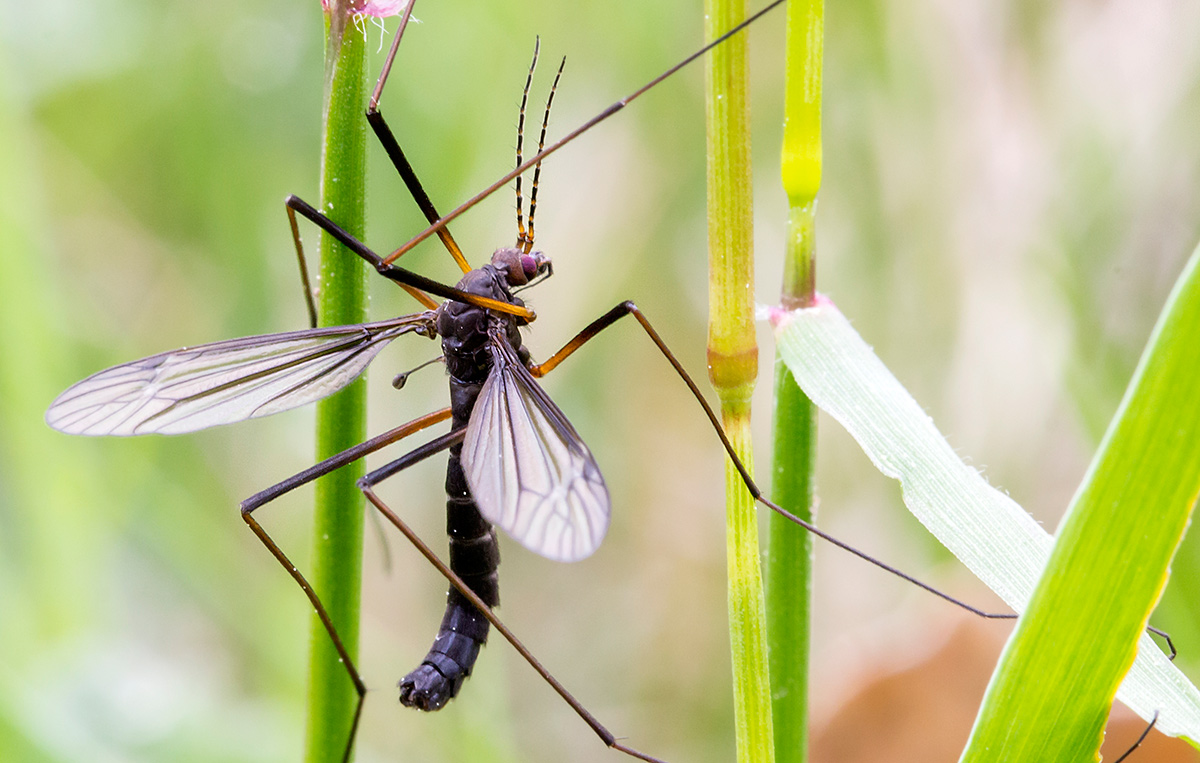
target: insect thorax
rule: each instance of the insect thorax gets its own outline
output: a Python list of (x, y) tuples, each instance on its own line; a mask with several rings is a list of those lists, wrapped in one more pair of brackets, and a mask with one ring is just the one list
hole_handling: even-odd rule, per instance
[[(453, 378), (470, 383), (482, 383), (486, 378), (491, 365), (491, 357), (487, 347), (489, 323), (499, 321), (503, 323), (504, 333), (514, 349), (520, 349), (521, 343), (517, 318), (509, 314), (502, 314), (455, 300), (447, 300), (437, 310), (437, 331), (441, 335), (446, 368)], [(464, 292), (522, 306), (522, 301), (511, 294), (505, 272), (493, 265), (487, 264), (466, 274), (456, 286)]]

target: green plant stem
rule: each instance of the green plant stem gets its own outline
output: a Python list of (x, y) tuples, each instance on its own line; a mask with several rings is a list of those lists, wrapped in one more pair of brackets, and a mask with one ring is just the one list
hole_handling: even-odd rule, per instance
[[(822, 161), (820, 118), (823, 42), (823, 0), (793, 0), (787, 5), (787, 38), (785, 100), (785, 129), (781, 161), (781, 181), (789, 200), (789, 208), (781, 305), (790, 310), (813, 304), (815, 293), (815, 216)], [(782, 763), (804, 763), (808, 758), (808, 694), (812, 576), (812, 535), (774, 513), (768, 519), (767, 603), (776, 759)], [(772, 496), (780, 506), (802, 518), (812, 522), (816, 449), (816, 409), (776, 355)]]
[[(754, 326), (751, 180), (748, 93), (747, 37), (741, 33), (714, 50), (707, 59), (708, 210), (710, 265), (710, 314), (708, 352), (710, 378), (719, 397), (723, 424), (742, 462), (753, 469), (749, 434), (750, 400), (757, 372), (757, 350)], [(774, 761), (766, 645), (765, 608), (762, 589), (756, 509), (737, 472), (727, 463), (726, 475), (728, 598), (733, 670), (738, 761)], [(711, 40), (746, 17), (745, 0), (705, 0), (706, 37)]]
[[(349, 232), (363, 238), (365, 223), (365, 124), (362, 114), (365, 101), (366, 43), (350, 23), (349, 2), (333, 2), (327, 18), (326, 55), (322, 153), (321, 210)], [(361, 578), (362, 538), (364, 500), (355, 483), (364, 471), (361, 462), (335, 471), (316, 482), (312, 574), (312, 581), (351, 656), (357, 655)], [(311, 624), (306, 761), (319, 763), (341, 759), (350, 732), (357, 695), (321, 623), (314, 615)], [(366, 320), (366, 269), (358, 259), (329, 236), (321, 234), (319, 321), (321, 325), (358, 323)], [(317, 459), (322, 459), (365, 440), (365, 381), (361, 379), (317, 406)]]
[[(780, 763), (801, 763), (807, 759), (808, 737), (808, 659), (810, 647), (812, 572), (812, 536), (802, 528), (773, 513), (768, 519), (767, 600), (769, 649), (776, 758)], [(781, 507), (806, 520), (812, 521), (813, 469), (815, 458), (816, 409), (800, 389), (784, 363), (777, 361), (775, 378), (774, 443), (772, 497)]]

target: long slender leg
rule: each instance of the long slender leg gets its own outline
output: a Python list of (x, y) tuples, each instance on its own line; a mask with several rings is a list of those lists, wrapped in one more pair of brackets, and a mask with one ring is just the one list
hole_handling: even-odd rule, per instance
[(627, 96), (615, 102), (581, 125), (522, 163), (489, 186), (445, 215), (411, 240), (395, 250), (384, 259), (384, 263), (391, 263), (424, 240), (512, 180), (595, 126), (614, 115), (630, 103), (675, 73), (744, 29), (768, 12), (782, 4), (785, 0), (773, 0), (721, 36), (716, 38)]
[[(359, 480), (358, 485), (368, 499), (418, 550), (454, 587), (458, 593), (468, 600), (532, 667), (573, 709), (607, 746), (649, 763), (663, 763), (662, 761), (623, 744), (586, 709), (539, 661), (472, 588), (428, 547), (401, 518), (374, 493), (373, 486), (381, 481), (433, 454), (436, 450), (431, 447), (416, 450), (370, 473)], [(465, 434), (465, 429), (458, 429), (430, 443), (430, 446), (450, 447), (460, 441)]]
[(1156, 724), (1160, 713), (1156, 710), (1154, 715), (1148, 725), (1130, 747), (1118, 758), (1113, 763), (1121, 763), (1127, 759), (1134, 751), (1140, 747)]
[(1150, 633), (1161, 637), (1165, 642), (1168, 648), (1168, 659), (1174, 661), (1177, 655), (1177, 650), (1170, 635), (1166, 632), (1153, 626), (1147, 626), (1145, 630)]
[[(416, 175), (379, 109), (379, 101), (413, 8), (415, 0), (406, 8), (366, 111), (367, 120), (414, 200), (430, 224), (436, 223), (440, 216)], [(472, 270), (447, 227), (440, 229), (436, 233), (464, 273)]]
[(632, 315), (668, 361), (702, 407), (744, 483), (754, 499), (817, 536), (905, 580), (981, 617), (996, 619), (1015, 619), (1015, 614), (986, 612), (953, 597), (841, 541), (808, 522), (792, 514), (768, 499), (756, 484), (732, 447), (715, 412), (705, 399), (699, 388), (669, 349), (638, 307), (630, 300), (618, 305), (580, 331), (576, 336), (544, 362), (530, 368), (534, 376), (542, 377), (588, 341), (626, 315)]
[(299, 229), (294, 210), (290, 205), (285, 205), (298, 261), (299, 270), (309, 318), (310, 328), (317, 328), (318, 318), (314, 295), (308, 271)]
[(293, 194), (286, 199), (287, 206), (315, 224), (374, 267), (380, 274), (406, 288), (429, 309), (435, 309), (438, 305), (420, 291), (450, 299), (525, 318), (528, 323), (536, 318), (531, 310), (514, 304), (467, 293), (402, 268), (386, 263), (368, 247), (309, 204)]
[[(633, 315), (649, 337), (688, 387), (693, 396), (702, 407), (744, 483), (754, 499), (817, 536), (859, 557), (872, 564), (980, 617), (991, 619), (1015, 619), (1018, 614), (986, 612), (947, 594), (849, 545), (780, 507), (765, 496), (737, 455), (727, 437), (717, 415), (706, 400), (698, 387), (637, 306), (630, 300), (618, 305), (580, 331), (576, 336), (544, 362), (530, 368), (531, 373), (538, 377), (544, 376), (588, 341), (626, 315)], [(1169, 659), (1174, 660), (1178, 652), (1169, 634), (1150, 625), (1145, 630), (1163, 638), (1169, 650)]]
[[(529, 369), (534, 376), (541, 377), (548, 373), (585, 343), (626, 315), (633, 315), (655, 345), (668, 361), (702, 407), (744, 483), (754, 499), (815, 535), (851, 553), (876, 566), (980, 617), (991, 619), (1015, 619), (1018, 614), (986, 612), (947, 594), (851, 546), (787, 511), (767, 498), (756, 484), (732, 447), (717, 416), (694, 381), (675, 357), (638, 307), (629, 300), (618, 305), (580, 331), (576, 336), (544, 362)], [(1163, 638), (1169, 650), (1169, 659), (1174, 660), (1178, 651), (1168, 633), (1149, 625), (1146, 630)]]
[[(367, 121), (417, 204), (430, 224), (437, 222), (440, 216), (408, 161), (381, 112), (368, 110)], [(442, 242), (462, 271), (469, 272), (471, 268), (460, 248), (447, 228), (441, 228), (436, 232)]]
[(423, 429), (451, 418), (451, 409), (447, 407), (421, 417), (376, 436), (360, 444), (332, 456), (244, 500), (241, 504), (243, 511), (249, 512), (305, 484)]
[[(323, 214), (295, 195), (289, 195), (285, 200), (292, 229), (297, 252), (307, 282), (307, 269), (303, 264), (305, 260), (295, 214), (298, 213), (315, 224), (374, 267), (382, 274), (394, 280), (412, 296), (428, 309), (436, 309), (437, 303), (421, 291), (422, 287), (394, 277), (384, 270), (390, 267), (382, 264), (377, 255), (354, 237)], [(310, 299), (310, 309), (315, 327), (315, 309)], [(394, 273), (405, 274), (410, 273), (402, 268), (396, 268)], [(417, 280), (429, 280), (419, 276)]]
[(342, 760), (349, 763), (366, 692), (366, 686), (333, 623), (325, 606), (309, 582), (265, 530), (252, 514), (257, 508), (287, 492), (418, 431), (448, 418), (451, 411), (447, 408), (419, 418), (376, 437), (360, 445), (338, 454), (243, 501), (241, 505), (241, 516), (251, 530), (301, 588), (314, 608), (328, 635), (354, 686), (358, 696)]

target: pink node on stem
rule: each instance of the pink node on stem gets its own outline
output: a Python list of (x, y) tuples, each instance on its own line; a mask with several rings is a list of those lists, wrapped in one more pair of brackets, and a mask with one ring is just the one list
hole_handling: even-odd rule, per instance
[[(407, 0), (351, 0), (347, 5), (351, 14), (383, 18), (399, 15), (408, 4)], [(330, 11), (330, 0), (321, 0), (322, 10), (327, 13)]]

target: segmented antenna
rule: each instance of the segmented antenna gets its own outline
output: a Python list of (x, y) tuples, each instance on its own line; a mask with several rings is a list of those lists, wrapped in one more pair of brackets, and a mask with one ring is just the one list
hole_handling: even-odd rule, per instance
[[(522, 245), (523, 252), (529, 253), (532, 249), (534, 238), (534, 217), (536, 209), (536, 201), (541, 165), (540, 160), (535, 166), (531, 187), (530, 196), (529, 223), (528, 234)], [(561, 62), (547, 99), (538, 147), (538, 154), (542, 152), (545, 142), (552, 102), (558, 85), (565, 66), (565, 55)]]
[[(516, 162), (519, 167), (523, 161), (523, 132), (527, 102), (538, 58), (540, 47), (540, 37), (535, 37), (535, 49), (528, 73), (522, 97), (519, 116), (516, 150)], [(521, 177), (519, 174), (515, 180), (516, 206), (518, 232), (517, 247), (527, 251), (526, 242), (531, 240), (525, 229), (523, 214), (523, 203), (521, 185)], [(532, 226), (533, 201), (531, 198), (531, 208), (530, 221)]]

